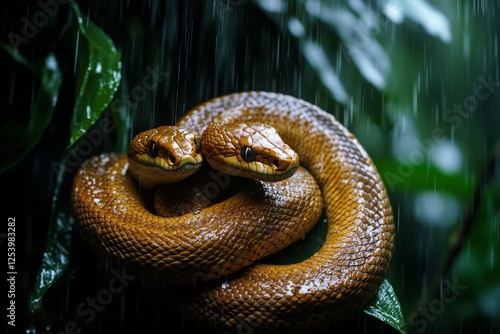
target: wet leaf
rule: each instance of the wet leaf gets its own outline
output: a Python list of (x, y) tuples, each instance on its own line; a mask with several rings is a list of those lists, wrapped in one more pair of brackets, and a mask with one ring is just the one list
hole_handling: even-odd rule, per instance
[(405, 333), (405, 324), (400, 304), (392, 286), (387, 280), (384, 280), (376, 296), (371, 301), (369, 305), (365, 308), (364, 312), (388, 324), (396, 329), (401, 333)]
[[(437, 37), (447, 43), (452, 39), (448, 20), (443, 14), (422, 0), (414, 1), (386, 1), (378, 7), (370, 6), (361, 1), (332, 2), (327, 0), (311, 1), (299, 1), (296, 6), (288, 6), (286, 2), (280, 1), (268, 1), (254, 0), (258, 6), (279, 24), (283, 27), (283, 22), (287, 22), (287, 27), (292, 36), (297, 37), (302, 52), (306, 60), (316, 73), (323, 85), (336, 101), (346, 104), (349, 100), (348, 90), (344, 88), (345, 84), (340, 76), (342, 62), (354, 64), (366, 81), (379, 89), (385, 89), (388, 83), (391, 72), (391, 60), (387, 51), (377, 40), (379, 33), (386, 30), (389, 22), (400, 23), (407, 17), (422, 25), (429, 34)], [(321, 36), (315, 33), (321, 25)], [(340, 42), (336, 41), (339, 36)]]
[(435, 36), (441, 39), (443, 42), (448, 43), (451, 41), (451, 33), (449, 21), (442, 13), (434, 8), (426, 2), (422, 0), (400, 0), (398, 1), (386, 0), (384, 6), (384, 12), (393, 22), (397, 23), (401, 22), (404, 18), (406, 16), (418, 23), (426, 30), (428, 34)]
[(337, 101), (344, 103), (348, 102), (349, 97), (333, 66), (327, 56), (322, 46), (315, 42), (310, 40), (308, 40), (303, 43), (303, 47), (301, 49), (305, 57), (308, 61), (310, 65), (318, 74), (322, 83)]
[[(1, 174), (16, 165), (26, 157), (29, 153), (38, 143), (42, 135), (52, 119), (53, 112), (58, 100), (59, 88), (61, 84), (62, 78), (57, 60), (53, 54), (50, 54), (38, 64), (32, 68), (35, 76), (40, 82), (39, 88), (35, 98), (29, 119), (25, 117), (15, 117), (7, 124), (3, 125), (0, 135), (0, 141), (9, 145), (0, 145), (0, 155), (3, 157), (0, 164), (0, 174)], [(6, 45), (2, 47), (19, 63), (30, 68), (29, 62), (17, 51)]]
[(46, 244), (42, 260), (34, 286), (28, 298), (29, 309), (32, 313), (40, 306), (42, 298), (45, 294), (63, 274), (68, 266), (70, 255), (70, 249), (72, 242), (72, 233), (74, 220), (71, 211), (68, 199), (61, 190), (68, 187), (66, 183), (72, 182), (70, 178), (65, 177), (66, 171), (62, 168), (58, 172), (57, 183), (52, 208), (52, 212)]
[[(277, 18), (276, 14), (279, 13), (286, 18), (283, 22), (287, 22), (287, 27), (292, 36), (296, 37), (299, 42), (301, 52), (308, 63), (315, 72), (322, 84), (336, 101), (345, 104), (349, 102), (349, 96), (341, 81), (336, 66), (339, 64), (334, 64), (333, 59), (329, 56), (329, 51), (325, 46), (335, 40), (330, 32), (325, 34), (325, 43), (318, 43), (317, 39), (313, 38), (313, 31), (318, 20), (304, 9), (312, 7), (300, 2), (300, 8), (296, 8), (297, 6), (287, 6), (287, 2), (275, 1), (271, 2), (265, 1), (256, 1), (256, 3), (272, 20)], [(275, 23), (282, 25), (283, 20), (281, 19)]]
[(344, 8), (341, 6), (334, 6), (326, 2), (322, 2), (315, 5), (306, 5), (306, 9), (310, 15), (325, 23), (334, 29), (341, 38), (342, 42), (340, 49), (347, 62), (353, 61), (365, 79), (375, 86), (381, 89), (385, 87), (391, 69), (389, 56), (382, 46), (377, 42), (376, 38), (377, 31), (383, 29), (386, 23), (360, 1), (357, 6), (351, 5), (352, 9)]
[[(77, 68), (77, 81), (78, 93), (74, 110), (70, 143), (73, 144), (95, 121), (110, 101), (119, 84), (121, 73), (120, 54), (115, 48), (111, 40), (97, 27), (92, 23), (84, 20), (76, 4), (72, 5), (76, 16), (78, 33), (80, 34), (79, 41)], [(50, 225), (45, 249), (35, 284), (29, 298), (29, 307), (33, 313), (40, 305), (41, 300), (45, 294), (65, 272), (69, 262), (73, 224), (74, 220), (71, 213), (70, 204), (64, 195), (58, 196), (64, 193), (63, 189), (68, 189), (70, 180), (64, 168), (59, 169), (57, 183), (53, 203)], [(66, 166), (65, 162), (61, 166)]]
[(77, 5), (73, 1), (73, 7), (76, 18), (77, 30), (77, 71), (76, 75), (77, 83), (77, 96), (75, 104), (71, 129), (70, 145), (73, 145), (90, 127), (98, 118), (104, 109), (109, 103), (118, 87), (121, 77), (121, 54), (115, 47), (113, 41), (99, 28), (82, 15)]

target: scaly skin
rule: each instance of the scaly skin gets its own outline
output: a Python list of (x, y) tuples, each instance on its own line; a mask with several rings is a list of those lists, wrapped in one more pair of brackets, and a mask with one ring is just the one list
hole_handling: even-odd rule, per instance
[[(388, 269), (393, 247), (394, 227), (391, 208), (384, 185), (372, 161), (354, 137), (332, 116), (315, 106), (299, 99), (274, 93), (251, 92), (229, 95), (211, 100), (191, 110), (176, 125), (200, 135), (209, 124), (238, 121), (261, 122), (274, 127), (283, 139), (300, 157), (300, 162), (314, 177), (322, 191), (328, 223), (328, 231), (323, 245), (318, 252), (303, 262), (287, 265), (256, 264), (232, 274), (225, 280), (185, 290), (179, 302), (185, 312), (203, 320), (215, 331), (265, 333), (318, 331), (330, 323), (339, 322), (361, 310), (377, 291)], [(161, 273), (174, 274), (169, 270), (163, 270), (171, 257), (158, 256), (164, 246), (174, 247), (190, 238), (177, 233), (173, 241), (165, 239), (151, 240), (152, 236), (157, 237), (160, 230), (177, 230), (177, 222), (170, 224), (169, 219), (152, 215), (146, 210), (132, 181), (125, 176), (126, 163), (115, 157), (104, 163), (97, 158), (86, 164), (75, 179), (74, 194), (75, 212), (84, 236), (97, 252), (129, 264), (139, 265), (147, 262)], [(208, 244), (201, 238), (192, 238), (197, 249), (210, 250), (207, 254), (196, 253), (194, 257), (181, 253), (173, 259), (184, 264), (200, 257), (213, 258), (226, 252), (228, 248), (211, 248), (219, 242), (218, 237)], [(264, 213), (258, 209), (240, 217), (260, 217), (285, 213), (281, 208), (273, 209), (273, 205), (284, 205), (277, 191), (278, 198)], [(309, 200), (302, 199), (302, 182), (289, 188), (296, 195), (289, 195), (304, 204)], [(216, 208), (209, 214), (218, 216), (218, 220), (227, 220), (227, 213)], [(181, 222), (181, 228), (193, 227), (200, 229), (205, 228), (189, 220)], [(103, 177), (96, 171), (111, 168), (114, 172)], [(225, 261), (221, 260), (218, 266), (228, 269)], [(247, 209), (242, 205), (236, 212)], [(230, 238), (232, 245), (239, 244)], [(132, 205), (127, 200), (134, 198)], [(290, 217), (299, 213), (295, 210)], [(266, 186), (273, 183), (259, 183)], [(102, 184), (109, 184), (104, 190)]]

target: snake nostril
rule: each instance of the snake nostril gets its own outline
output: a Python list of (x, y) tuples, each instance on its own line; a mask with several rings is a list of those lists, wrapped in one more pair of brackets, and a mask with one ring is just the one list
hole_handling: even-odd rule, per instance
[(279, 164), (280, 166), (279, 161), (280, 160), (276, 159), (272, 162), (273, 164), (276, 168), (277, 169), (279, 169)]
[(171, 155), (169, 158), (170, 162), (173, 164), (175, 164), (176, 160), (175, 156)]

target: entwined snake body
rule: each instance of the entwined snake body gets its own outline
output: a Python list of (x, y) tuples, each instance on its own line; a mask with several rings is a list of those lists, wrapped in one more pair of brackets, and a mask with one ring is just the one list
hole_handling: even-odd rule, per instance
[[(321, 188), (328, 222), (328, 230), (324, 243), (318, 252), (303, 262), (286, 265), (254, 264), (229, 276), (228, 280), (220, 279), (184, 296), (182, 301), (183, 309), (213, 323), (217, 330), (279, 332), (301, 332), (320, 329), (330, 323), (339, 321), (361, 310), (376, 292), (387, 272), (393, 246), (394, 230), (391, 207), (382, 181), (370, 158), (354, 137), (330, 115), (314, 105), (293, 97), (267, 92), (251, 92), (229, 95), (211, 100), (191, 110), (175, 125), (201, 135), (210, 123), (239, 121), (260, 122), (274, 127), (286, 143), (299, 155), (301, 164), (309, 171)], [(167, 219), (150, 214), (126, 172), (127, 166), (124, 159), (114, 156), (101, 156), (101, 160), (95, 158), (85, 165), (75, 178), (74, 189), (75, 212), (84, 236), (98, 253), (132, 264), (149, 263), (149, 270), (161, 272), (165, 265), (191, 262), (208, 250), (215, 257), (227, 251), (223, 243), (216, 238), (205, 244), (193, 237), (194, 246), (175, 255), (161, 256), (163, 249), (176, 247), (191, 236), (175, 235), (173, 240), (162, 239), (160, 230), (165, 229), (174, 231), (179, 228), (179, 221), (172, 223)], [(251, 256), (243, 255), (240, 261), (233, 258), (245, 250), (238, 249), (227, 264), (211, 259), (216, 264), (214, 272), (206, 272), (201, 276), (191, 271), (186, 276), (207, 279), (223, 275), (254, 261), (262, 255)], [(215, 232), (229, 235), (232, 244), (242, 229), (224, 214), (220, 215), (209, 208), (200, 211), (227, 222), (236, 232), (223, 228)], [(240, 219), (261, 219), (260, 215), (275, 215), (274, 206), (283, 208), (287, 205), (279, 199), (272, 203), (265, 200), (268, 206), (264, 213), (240, 214)], [(211, 235), (204, 226), (181, 220), (182, 229), (189, 226), (197, 230), (196, 235)], [(288, 197), (300, 201), (302, 197), (300, 189), (290, 181)], [(322, 203), (314, 200), (315, 185), (311, 183), (308, 189), (315, 213)], [(301, 213), (291, 210), (290, 220)], [(244, 249), (260, 249), (257, 243)], [(184, 273), (173, 280), (185, 279)], [(106, 181), (96, 181), (95, 177), (103, 177)], [(234, 211), (244, 210), (244, 204)], [(107, 183), (107, 187), (102, 188), (100, 183)], [(232, 206), (243, 199), (236, 199)], [(296, 221), (303, 222), (302, 216)], [(257, 233), (262, 238), (262, 230)]]

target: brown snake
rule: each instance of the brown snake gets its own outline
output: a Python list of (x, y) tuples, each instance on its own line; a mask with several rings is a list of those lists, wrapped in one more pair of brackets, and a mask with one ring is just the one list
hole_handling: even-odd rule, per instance
[[(191, 110), (176, 125), (200, 135), (210, 123), (238, 121), (261, 122), (274, 127), (283, 139), (300, 157), (300, 163), (309, 171), (321, 188), (328, 222), (328, 230), (323, 246), (312, 256), (303, 262), (286, 265), (255, 264), (230, 275), (227, 280), (218, 280), (188, 292), (181, 299), (183, 310), (209, 322), (216, 330), (236, 332), (308, 332), (321, 329), (331, 323), (339, 322), (361, 310), (376, 292), (387, 272), (393, 248), (394, 228), (391, 208), (384, 186), (375, 166), (357, 140), (331, 115), (311, 104), (299, 99), (279, 94), (262, 92), (251, 92), (229, 95), (211, 100)], [(174, 241), (151, 242), (163, 227), (177, 228), (166, 223), (166, 218), (151, 215), (147, 216), (147, 226), (156, 232), (145, 231), (141, 216), (146, 214), (145, 202), (126, 186), (102, 190), (92, 177), (105, 174), (110, 183), (126, 178), (126, 165), (122, 157), (102, 156), (106, 161), (96, 158), (87, 163), (75, 178), (73, 193), (76, 218), (84, 236), (103, 257), (114, 254), (127, 263), (151, 262), (151, 269), (161, 271), (168, 261), (181, 262), (193, 261), (193, 256), (181, 253), (172, 259), (157, 256), (163, 247), (174, 247), (186, 240), (179, 234)], [(256, 260), (243, 256), (243, 260), (229, 263), (219, 262), (215, 273), (205, 273), (204, 279), (221, 276)], [(218, 243), (213, 239), (214, 244), (198, 243), (193, 249), (196, 258), (198, 248), (206, 250)], [(291, 199), (302, 196), (297, 186), (290, 185)], [(103, 212), (110, 216), (106, 225), (100, 222)], [(222, 244), (222, 249), (211, 251), (214, 257), (226, 252)], [(134, 196), (133, 206), (125, 207), (130, 196)], [(200, 231), (205, 227), (191, 224)], [(121, 190), (125, 191), (126, 195), (115, 195)], [(104, 168), (114, 168), (111, 174)], [(115, 213), (122, 210), (125, 216)], [(272, 205), (282, 205), (279, 200)], [(115, 241), (118, 233), (121, 240)]]

